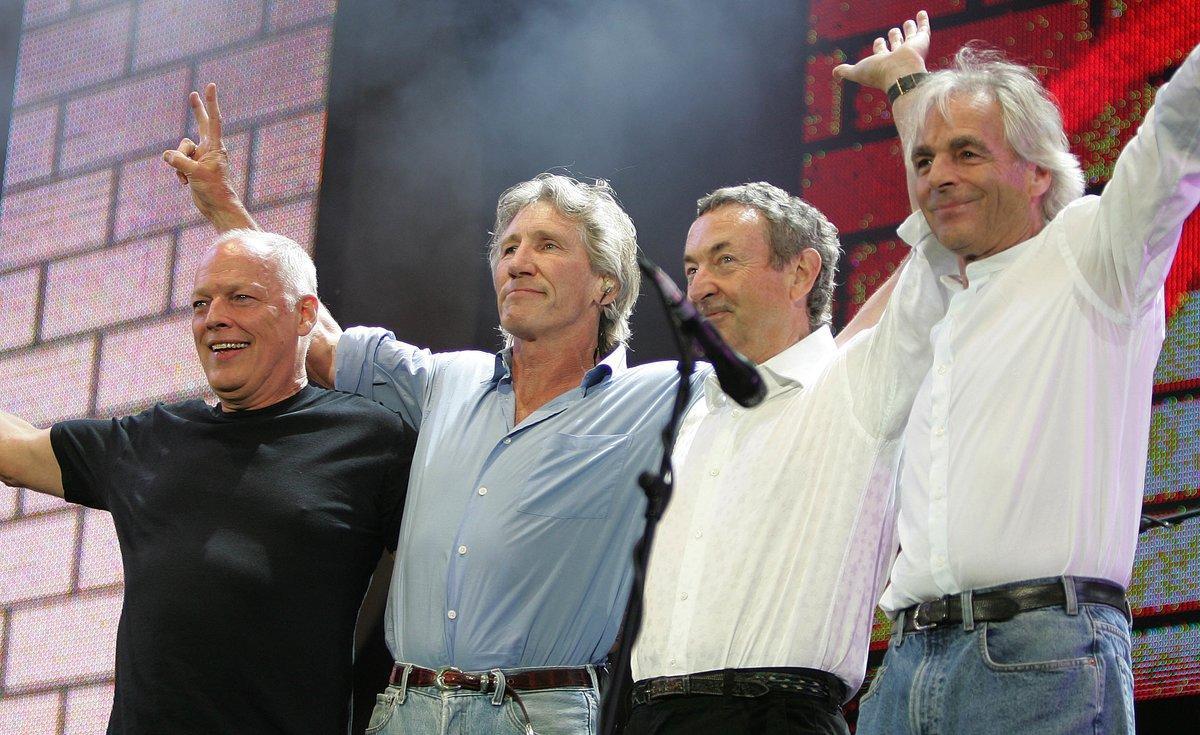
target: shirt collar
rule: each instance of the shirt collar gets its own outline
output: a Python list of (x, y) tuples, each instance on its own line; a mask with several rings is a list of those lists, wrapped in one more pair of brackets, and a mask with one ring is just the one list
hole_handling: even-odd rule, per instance
[[(766, 401), (786, 391), (811, 385), (825, 368), (837, 349), (829, 326), (823, 326), (757, 367), (767, 387)], [(715, 373), (710, 373), (704, 384), (706, 402), (710, 410), (718, 408), (728, 400), (720, 388)]]
[(1039, 238), (1036, 234), (1034, 237), (982, 259), (967, 263), (965, 270), (968, 284), (972, 285), (981, 284), (1008, 267), (1030, 250), (1031, 244)]
[[(628, 370), (627, 361), (627, 350), (624, 344), (620, 344), (585, 374), (580, 386), (585, 396), (590, 388), (602, 383), (609, 378), (619, 376)], [(494, 387), (503, 380), (508, 379), (511, 383), (511, 370), (512, 350), (511, 346), (496, 352), (493, 374), (486, 382)]]

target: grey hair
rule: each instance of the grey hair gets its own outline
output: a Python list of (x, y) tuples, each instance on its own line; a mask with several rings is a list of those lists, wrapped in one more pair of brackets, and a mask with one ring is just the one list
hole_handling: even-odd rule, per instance
[[(640, 274), (636, 259), (637, 247), (636, 232), (633, 222), (617, 201), (610, 185), (602, 179), (590, 184), (562, 175), (543, 173), (530, 180), (516, 184), (501, 195), (497, 204), (495, 222), (488, 247), (489, 261), (494, 269), (499, 260), (500, 238), (521, 210), (537, 202), (545, 202), (552, 205), (559, 213), (578, 224), (593, 273), (613, 278), (619, 290), (615, 299), (601, 309), (598, 337), (598, 350), (601, 355), (606, 355), (618, 346), (627, 342), (631, 334), (629, 319), (640, 290)], [(508, 346), (512, 345), (512, 336), (501, 328)]]
[(1047, 90), (1028, 67), (1007, 62), (1002, 53), (967, 45), (958, 52), (951, 67), (933, 73), (914, 90), (913, 110), (916, 122), (913, 139), (905, 142), (906, 158), (910, 160), (915, 141), (920, 138), (929, 113), (935, 106), (944, 119), (950, 120), (949, 107), (951, 100), (957, 97), (981, 95), (999, 105), (1006, 140), (1017, 157), (1049, 172), (1052, 181), (1040, 202), (1043, 217), (1049, 221), (1071, 202), (1083, 195), (1085, 182), (1079, 161), (1070, 151), (1059, 108)]
[(834, 282), (840, 250), (837, 228), (815, 207), (777, 187), (764, 181), (717, 189), (697, 201), (697, 217), (727, 204), (746, 205), (754, 208), (767, 220), (771, 253), (770, 264), (779, 271), (791, 263), (807, 248), (815, 249), (821, 260), (821, 267), (807, 298), (810, 330), (815, 330), (831, 322)]
[(233, 242), (239, 242), (267, 257), (274, 265), (276, 275), (284, 289), (289, 306), (293, 306), (304, 296), (317, 296), (317, 276), (313, 260), (303, 247), (291, 239), (279, 234), (249, 229), (233, 229), (220, 234), (212, 243), (211, 247), (216, 247)]

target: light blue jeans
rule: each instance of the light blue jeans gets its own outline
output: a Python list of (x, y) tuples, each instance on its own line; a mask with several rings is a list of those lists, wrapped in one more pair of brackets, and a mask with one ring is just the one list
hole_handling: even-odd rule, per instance
[[(482, 693), (464, 690), (443, 690), (436, 687), (406, 687), (402, 685), (391, 685), (379, 695), (366, 731), (366, 735), (527, 735), (526, 724), (520, 708), (512, 698), (497, 692)], [(599, 695), (596, 674), (589, 666), (593, 681), (591, 688), (570, 687), (520, 692), (535, 735), (596, 735), (599, 716)]]
[(962, 625), (892, 636), (881, 667), (860, 702), (858, 735), (930, 735), (948, 733), (967, 735), (1134, 735), (1133, 685), (1129, 624), (1123, 612), (1102, 604), (1068, 604), (1066, 608), (1054, 607), (1023, 612), (1008, 621), (975, 623), (965, 619)]

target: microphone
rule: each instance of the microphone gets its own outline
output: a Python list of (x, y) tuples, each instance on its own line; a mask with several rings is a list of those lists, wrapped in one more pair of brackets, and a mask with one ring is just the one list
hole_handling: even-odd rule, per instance
[(657, 286), (670, 309), (682, 332), (693, 338), (713, 367), (722, 390), (737, 403), (748, 408), (758, 405), (766, 396), (766, 386), (754, 364), (727, 344), (710, 322), (703, 316), (678, 288), (670, 277), (639, 250), (637, 256), (639, 267)]

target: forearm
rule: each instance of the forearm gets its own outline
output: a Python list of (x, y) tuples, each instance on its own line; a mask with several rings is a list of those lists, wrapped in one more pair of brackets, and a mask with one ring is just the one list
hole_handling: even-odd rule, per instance
[(50, 443), (49, 430), (43, 430), (16, 416), (0, 411), (0, 482), (11, 486), (27, 488), (61, 497), (63, 493), (61, 472)]
[(323, 302), (319, 309), (318, 319), (313, 331), (306, 359), (306, 370), (311, 381), (326, 388), (334, 388), (336, 368), (336, 350), (343, 331)]
[(873, 292), (858, 310), (848, 324), (840, 331), (835, 340), (836, 344), (841, 347), (857, 334), (876, 325), (879, 321), (882, 315), (902, 270), (903, 263), (882, 285)]

